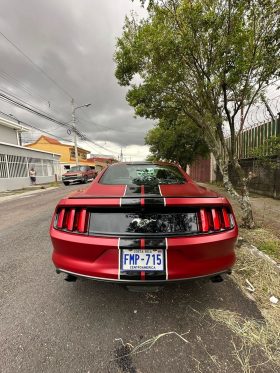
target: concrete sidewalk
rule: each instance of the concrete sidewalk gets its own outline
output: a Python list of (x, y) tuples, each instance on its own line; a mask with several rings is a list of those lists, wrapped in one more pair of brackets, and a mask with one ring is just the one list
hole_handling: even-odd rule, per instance
[(61, 185), (55, 186), (48, 186), (36, 185), (36, 186), (28, 188), (18, 190), (3, 192), (0, 193), (0, 203), (5, 202), (10, 200), (23, 198), (31, 196), (35, 194), (39, 194), (48, 191), (59, 188), (60, 186)]

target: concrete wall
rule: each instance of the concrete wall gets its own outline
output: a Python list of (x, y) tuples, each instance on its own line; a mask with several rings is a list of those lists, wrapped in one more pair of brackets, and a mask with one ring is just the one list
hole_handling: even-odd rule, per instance
[[(5, 161), (5, 157), (16, 156), (23, 157), (28, 160), (28, 159), (32, 159), (38, 161), (37, 181), (36, 179), (37, 184), (42, 184), (55, 181), (55, 174), (59, 173), (59, 165), (58, 161), (60, 156), (58, 155), (37, 151), (23, 147), (0, 143), (0, 154), (1, 158), (0, 167), (6, 167)], [(0, 177), (0, 191), (14, 190), (24, 188), (30, 186), (30, 179), (28, 175), (28, 171), (31, 165), (35, 164), (35, 171), (36, 169), (36, 163), (31, 163), (30, 166), (27, 162), (19, 164), (18, 168), (20, 168), (24, 171), (21, 177)], [(54, 172), (52, 171), (52, 167), (49, 169), (43, 166), (45, 160), (49, 164), (53, 164)]]
[[(0, 192), (25, 188), (30, 186), (31, 185), (29, 177), (22, 177), (20, 178), (0, 179)], [(44, 176), (40, 176), (36, 178), (36, 183), (38, 184), (42, 184), (52, 182), (56, 181), (55, 180), (55, 176), (48, 176), (42, 177)]]
[(15, 129), (4, 126), (0, 124), (0, 142), (11, 143), (9, 144), (19, 145), (18, 142), (17, 132)]
[[(264, 166), (260, 165), (255, 159), (245, 159), (239, 161), (244, 171), (246, 176), (248, 176), (249, 172), (252, 172), (253, 177), (249, 183), (249, 191), (258, 194), (271, 197), (276, 199), (280, 199), (280, 159), (271, 160), (271, 166), (268, 165)], [(230, 178), (236, 187), (239, 187), (236, 177), (230, 168)], [(217, 169), (217, 180), (222, 182), (222, 177), (219, 171)]]
[(248, 175), (249, 171), (253, 173), (253, 177), (249, 184), (250, 191), (259, 194), (264, 195), (278, 199), (280, 199), (280, 159), (276, 159), (272, 162), (273, 166), (267, 166), (269, 165), (263, 166), (259, 165), (255, 160), (252, 159), (240, 160), (241, 165), (245, 172), (245, 175)]

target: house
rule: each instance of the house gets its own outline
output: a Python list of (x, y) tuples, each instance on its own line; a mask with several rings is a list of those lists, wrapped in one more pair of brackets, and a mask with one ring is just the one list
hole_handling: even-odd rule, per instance
[[(75, 148), (73, 144), (66, 144), (62, 143), (56, 139), (43, 135), (42, 135), (33, 143), (25, 145), (26, 147), (45, 151), (59, 153), (61, 156), (59, 161), (60, 167), (59, 178), (66, 170), (70, 169), (71, 166), (76, 164), (75, 155)], [(95, 163), (91, 160), (87, 159), (87, 156), (90, 152), (84, 149), (78, 147), (78, 160), (80, 165), (84, 165), (95, 166)]]
[(0, 117), (0, 191), (13, 190), (28, 187), (30, 184), (29, 171), (32, 168), (36, 169), (37, 183), (46, 183), (55, 181), (59, 170), (58, 163), (60, 155), (54, 152), (41, 151), (29, 149), (23, 146), (21, 140), (21, 134), (30, 130), (28, 128), (6, 118)]
[(110, 156), (103, 156), (91, 154), (89, 159), (88, 157), (88, 161), (89, 160), (95, 163), (97, 170), (102, 169), (108, 165), (119, 162), (117, 160)]

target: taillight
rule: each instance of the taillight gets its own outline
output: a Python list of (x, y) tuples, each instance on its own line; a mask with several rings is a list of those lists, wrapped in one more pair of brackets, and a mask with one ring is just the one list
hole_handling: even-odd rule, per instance
[(86, 209), (82, 209), (79, 213), (79, 216), (77, 228), (78, 232), (83, 233), (86, 231), (87, 227), (88, 214)]
[(73, 207), (69, 212), (67, 222), (66, 229), (70, 231), (73, 231), (74, 224), (74, 220), (76, 211)]
[(88, 218), (89, 214), (85, 208), (78, 208), (80, 209), (72, 208), (62, 208), (58, 210), (54, 224), (55, 228), (72, 232), (81, 233), (85, 233), (87, 232), (88, 224)]
[(222, 214), (224, 226), (225, 229), (230, 229), (231, 227), (230, 217), (229, 214), (225, 208), (222, 209)]
[(235, 224), (234, 220), (233, 215), (227, 208), (213, 208), (209, 209), (205, 208), (201, 208), (199, 212), (198, 216), (200, 231), (204, 233), (214, 231), (216, 232), (226, 230), (233, 228)]
[(205, 209), (201, 209), (200, 212), (201, 229), (202, 232), (208, 232), (209, 230), (209, 220), (207, 215), (207, 211)]
[(62, 209), (61, 209), (57, 217), (57, 222), (56, 226), (58, 229), (62, 229), (63, 227), (63, 223), (65, 215), (65, 208), (64, 208)]

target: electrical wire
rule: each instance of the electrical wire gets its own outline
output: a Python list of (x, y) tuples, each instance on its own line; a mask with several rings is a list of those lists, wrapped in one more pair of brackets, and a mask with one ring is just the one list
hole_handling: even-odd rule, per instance
[(69, 93), (59, 84), (48, 74), (39, 66), (21, 49), (12, 41), (0, 31), (0, 33), (5, 40), (9, 43), (22, 55), (31, 63), (34, 68), (35, 68), (48, 79), (58, 88), (67, 96), (71, 99), (73, 99), (72, 95)]
[[(70, 122), (62, 122), (52, 117), (51, 117), (42, 111), (40, 112), (31, 108), (32, 105), (27, 106), (13, 99), (5, 94), (1, 93), (0, 94), (0, 98), (1, 100), (12, 104), (16, 106), (40, 117), (47, 120), (68, 128), (72, 128), (71, 124), (70, 126), (69, 123)], [(9, 95), (12, 96), (14, 95)]]
[[(21, 106), (23, 104), (29, 107), (34, 109), (39, 112), (42, 113), (47, 116), (51, 114), (52, 116), (52, 112), (50, 110), (46, 111), (43, 110), (32, 104), (31, 104), (22, 98), (16, 95), (6, 91), (2, 89), (0, 89), (0, 92), (3, 92), (3, 97), (7, 95), (10, 100), (12, 96), (12, 98), (17, 100), (20, 101)], [(65, 123), (69, 123), (69, 120), (68, 122)], [(4, 101), (4, 98), (3, 99)]]
[(43, 112), (40, 112), (13, 99), (5, 94), (1, 93), (0, 94), (0, 99), (4, 101), (12, 104), (40, 117), (47, 120), (60, 125), (64, 127), (69, 128), (73, 131), (75, 131), (77, 135), (81, 138), (82, 141), (88, 141), (96, 146), (112, 153), (118, 154), (118, 153), (96, 143), (92, 140), (85, 134), (76, 128), (74, 130), (73, 126), (68, 124), (68, 122), (63, 122), (59, 121), (54, 118), (47, 115)]
[[(37, 93), (36, 94), (31, 92), (29, 88), (27, 87), (20, 81), (11, 75), (6, 72), (2, 70), (1, 72), (0, 70), (0, 77), (5, 80), (9, 83), (22, 90), (28, 94), (29, 95), (38, 99), (38, 97), (45, 103), (50, 107), (51, 100), (48, 99), (44, 97)], [(13, 81), (12, 83), (10, 82)]]
[[(21, 120), (18, 120), (19, 123), (23, 123), (22, 124), (37, 130), (40, 132), (45, 133), (49, 135), (54, 137), (63, 141), (69, 142), (70, 141), (59, 136), (53, 134), (47, 131), (41, 129), (35, 126), (25, 122)], [(0, 110), (0, 114), (5, 115), (5, 116), (10, 118), (12, 117), (8, 114), (1, 111)]]

